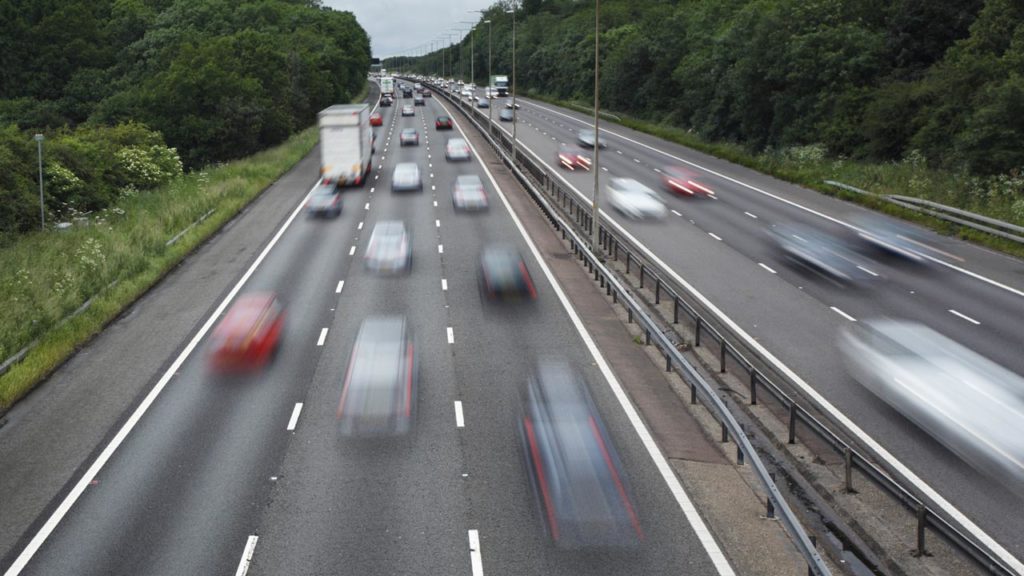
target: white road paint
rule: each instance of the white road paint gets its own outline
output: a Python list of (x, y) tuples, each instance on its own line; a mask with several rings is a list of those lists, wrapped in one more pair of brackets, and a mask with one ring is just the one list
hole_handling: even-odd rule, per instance
[(454, 344), (454, 336), (453, 327), (448, 327), (446, 328), (447, 336), (447, 340), (448, 344)]
[(719, 241), (722, 241), (722, 238), (715, 234), (711, 232), (708, 232), (708, 235), (715, 239)]
[(375, 187), (371, 187), (370, 189), (370, 193), (373, 193), (375, 191)]
[(435, 222), (435, 227), (438, 228), (439, 228), (441, 224), (439, 219), (436, 219)]
[(603, 171), (608, 172), (608, 169), (606, 167), (602, 166), (601, 168)]
[(481, 553), (479, 536), (477, 530), (469, 530), (468, 534), (471, 563), (472, 576), (483, 576), (482, 558)]
[(443, 278), (441, 280), (442, 291), (447, 291), (448, 287), (447, 280)]
[[(540, 269), (551, 286), (558, 299), (597, 365), (605, 380), (672, 494), (691, 527), (720, 576), (734, 576), (735, 572), (666, 459), (601, 352), (545, 261), (489, 169), (481, 162), (481, 166)], [(472, 144), (468, 143), (475, 157), (480, 158)], [(472, 548), (475, 532), (471, 531), (470, 538)], [(457, 126), (458, 130), (466, 137), (461, 128)], [(474, 572), (474, 576), (482, 573), (482, 565), (480, 573)]]
[(880, 275), (879, 274), (871, 270), (860, 265), (857, 265), (857, 268), (874, 277), (878, 277)]
[(745, 211), (744, 214), (754, 219), (757, 219), (758, 217), (758, 216), (754, 214), (747, 211)]
[(251, 563), (258, 537), (257, 535), (249, 535), (241, 559), (235, 573), (235, 576), (245, 576), (247, 573)]
[(438, 252), (439, 254), (443, 254), (443, 244), (439, 244), (438, 247)]
[(342, 280), (338, 282), (336, 289), (336, 293), (339, 294), (342, 292), (345, 281), (343, 280)]
[(294, 431), (296, 427), (297, 423), (299, 417), (303, 407), (303, 403), (300, 402), (295, 404), (286, 428), (287, 431)]
[(354, 245), (350, 248), (349, 255), (350, 256), (354, 255), (356, 250), (356, 246)]
[(433, 206), (436, 208), (438, 205), (437, 201), (435, 199), (433, 202)]
[[(4, 576), (17, 576), (22, 572), (35, 554), (56, 528), (145, 414), (172, 378), (178, 371), (267, 256), (302, 210), (312, 191), (321, 182), (319, 181), (300, 199), (296, 207), (248, 269), (216, 308), (178, 356), (171, 364), (135, 410), (43, 524), (7, 570)], [(255, 539), (251, 545), (255, 546)]]
[(633, 158), (634, 162), (639, 164), (641, 161), (637, 158)]
[(774, 274), (778, 273), (773, 269), (765, 264), (758, 262), (759, 266), (763, 268), (773, 274)]
[(363, 228), (364, 222), (362, 222), (362, 221), (358, 223), (357, 230), (361, 230)]
[(462, 402), (460, 401), (454, 401), (454, 407), (455, 411), (456, 423), (457, 428), (464, 428), (464, 418)]
[(679, 212), (673, 209), (670, 211), (675, 215), (679, 217), (682, 217), (682, 214)]
[(841, 316), (850, 321), (856, 322), (855, 318), (838, 308), (834, 306), (830, 306), (830, 309)]
[(975, 325), (979, 325), (982, 323), (976, 320), (953, 309), (947, 310), (952, 314), (971, 323)]
[(365, 202), (364, 208), (365, 210), (369, 210), (370, 206), (370, 204), (368, 201), (366, 204)]
[(324, 327), (321, 331), (317, 342), (317, 346), (319, 347), (323, 346), (329, 329), (328, 327)]

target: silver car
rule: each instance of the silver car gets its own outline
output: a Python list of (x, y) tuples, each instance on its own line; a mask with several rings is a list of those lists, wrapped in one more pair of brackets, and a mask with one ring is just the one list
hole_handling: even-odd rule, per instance
[(488, 199), (483, 185), (478, 175), (458, 175), (454, 185), (452, 197), (453, 205), (456, 210), (472, 211), (479, 210), (486, 210), (488, 207)]
[(446, 144), (445, 149), (445, 155), (447, 160), (452, 161), (470, 161), (470, 150), (466, 141), (460, 138), (450, 138)]
[(422, 182), (420, 170), (416, 163), (407, 162), (397, 164), (393, 172), (392, 177), (391, 188), (392, 192), (416, 190), (422, 190)]
[(641, 219), (650, 218), (656, 219), (664, 217), (666, 213), (666, 208), (664, 204), (653, 190), (633, 179), (623, 178), (612, 178), (607, 185), (608, 202), (614, 209), (631, 218)]
[(412, 251), (409, 235), (402, 221), (381, 221), (376, 224), (371, 234), (364, 260), (367, 268), (375, 272), (394, 273), (407, 271), (411, 267)]
[[(595, 134), (594, 130), (588, 129), (582, 129), (577, 134), (577, 140), (580, 145), (589, 148), (593, 148), (595, 144)], [(603, 137), (597, 140), (598, 146), (602, 148), (606, 147), (606, 143)]]

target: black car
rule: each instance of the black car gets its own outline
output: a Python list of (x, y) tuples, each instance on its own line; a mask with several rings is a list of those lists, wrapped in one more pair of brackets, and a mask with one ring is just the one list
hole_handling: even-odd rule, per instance
[(388, 107), (392, 106), (393, 102), (393, 100), (390, 96), (386, 96), (382, 98), (381, 97), (380, 106), (383, 107)]

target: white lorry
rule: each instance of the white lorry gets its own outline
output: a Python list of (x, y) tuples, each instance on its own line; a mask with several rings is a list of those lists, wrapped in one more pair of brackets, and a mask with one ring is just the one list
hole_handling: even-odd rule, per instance
[(394, 78), (390, 76), (382, 76), (380, 79), (380, 83), (381, 95), (382, 97), (386, 96), (394, 98), (395, 93), (394, 82)]
[(320, 136), (321, 176), (325, 183), (334, 182), (341, 186), (361, 186), (366, 179), (371, 167), (373, 147), (373, 135), (369, 122), (369, 105), (363, 104), (329, 106), (318, 114)]
[(509, 83), (507, 75), (492, 75), (490, 78), (490, 85), (488, 90), (490, 97), (507, 97), (509, 92)]

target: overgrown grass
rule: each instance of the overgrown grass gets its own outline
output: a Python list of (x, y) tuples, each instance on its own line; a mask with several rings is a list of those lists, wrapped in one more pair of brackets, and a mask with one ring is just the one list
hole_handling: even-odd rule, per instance
[[(828, 157), (821, 146), (815, 145), (765, 151), (757, 153), (737, 144), (706, 141), (696, 134), (674, 126), (633, 118), (615, 111), (609, 111), (617, 120), (602, 114), (604, 119), (665, 139), (806, 187), (925, 225), (942, 234), (953, 235), (1023, 258), (1024, 246), (1014, 242), (920, 214), (874, 198), (850, 192), (825, 184), (825, 180), (837, 181), (878, 194), (894, 194), (927, 199), (1019, 225), (1024, 225), (1024, 173), (989, 177), (972, 176), (961, 172), (938, 170), (928, 167), (926, 158), (913, 152), (901, 162), (873, 163)], [(542, 94), (530, 93), (532, 98), (587, 112), (587, 103), (558, 100)]]
[[(93, 217), (86, 226), (76, 226), (69, 231), (26, 234), (0, 251), (0, 269), (5, 270), (0, 287), (0, 362), (35, 340), (40, 341), (19, 364), (0, 377), (0, 412), (7, 409), (158, 281), (166, 273), (310, 151), (318, 140), (317, 128), (311, 127), (278, 146), (247, 158), (188, 174), (157, 190), (122, 199), (117, 206)], [(212, 209), (210, 216), (167, 247), (166, 242)], [(85, 312), (66, 322), (58, 324), (91, 296), (94, 300)]]

